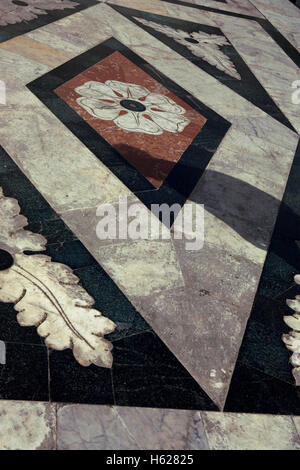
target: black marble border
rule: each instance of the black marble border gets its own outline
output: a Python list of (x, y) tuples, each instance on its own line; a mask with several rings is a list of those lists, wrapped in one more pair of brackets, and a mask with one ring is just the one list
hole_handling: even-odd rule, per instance
[[(292, 125), (277, 105), (269, 94), (260, 83), (224, 33), (219, 28), (211, 26), (203, 25), (189, 21), (177, 19), (172, 17), (159, 15), (116, 5), (109, 5), (115, 10), (144, 30), (207, 73), (211, 75), (233, 91), (247, 100), (287, 127), (296, 132)], [(189, 33), (197, 31), (202, 31), (206, 33), (219, 35), (226, 38), (230, 45), (222, 46), (221, 51), (230, 59), (241, 76), (241, 80), (235, 78), (221, 71), (199, 57), (195, 56), (186, 46), (180, 44), (176, 41), (165, 34), (157, 31), (150, 26), (146, 26), (133, 18), (137, 17), (160, 24), (169, 26), (174, 29), (180, 29)]]
[[(272, 38), (284, 51), (299, 68), (300, 66), (300, 53), (266, 18), (259, 18), (254, 16), (222, 10), (211, 7), (202, 6), (188, 3), (180, 0), (165, 0), (166, 2), (187, 7), (194, 8), (215, 13), (234, 17), (247, 19), (255, 21), (259, 23), (262, 27)], [(112, 7), (114, 5), (108, 4)]]
[(15, 37), (23, 34), (28, 33), (36, 29), (44, 26), (58, 20), (76, 13), (92, 6), (99, 5), (99, 2), (96, 0), (72, 0), (79, 5), (73, 8), (67, 8), (63, 10), (46, 10), (48, 13), (40, 15), (35, 19), (27, 21), (25, 20), (19, 23), (14, 24), (10, 24), (6, 26), (0, 26), (0, 43), (6, 41)]
[[(88, 148), (150, 209), (152, 204), (158, 204), (167, 203), (171, 205), (175, 203), (183, 205), (198, 181), (217, 148), (231, 125), (230, 123), (196, 99), (121, 43), (113, 38), (111, 38), (69, 61), (30, 83), (27, 86), (81, 141)], [(140, 68), (188, 104), (199, 113), (207, 118), (207, 122), (175, 165), (162, 185), (159, 189), (154, 188), (152, 184), (131, 165), (62, 99), (54, 92), (56, 88), (101, 60), (110, 55), (117, 50)]]

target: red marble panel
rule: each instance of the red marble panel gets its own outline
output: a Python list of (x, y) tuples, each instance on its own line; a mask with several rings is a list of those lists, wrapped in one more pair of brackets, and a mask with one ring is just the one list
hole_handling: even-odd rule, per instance
[[(119, 52), (115, 52), (56, 89), (55, 92), (110, 144), (133, 166), (151, 182), (155, 188), (159, 188), (164, 180), (206, 122), (206, 118), (201, 115), (179, 98), (142, 70)], [(109, 80), (114, 80), (120, 82), (139, 85), (145, 88), (150, 92), (166, 96), (185, 110), (183, 116), (188, 119), (188, 123), (181, 132), (171, 132), (163, 129), (160, 135), (144, 133), (142, 128), (134, 132), (123, 129), (112, 120), (105, 120), (94, 116), (76, 101), (81, 95), (74, 90), (90, 81), (94, 81), (104, 83)], [(135, 117), (138, 113), (150, 121), (155, 121), (147, 112), (147, 107), (143, 112), (135, 113)], [(123, 94), (114, 92), (117, 102), (128, 97)], [(128, 113), (133, 113), (129, 110), (121, 107), (118, 113), (119, 117)], [(138, 106), (143, 107), (146, 97), (139, 97)], [(162, 110), (158, 107), (151, 106), (158, 113)], [(108, 107), (114, 101), (107, 99)], [(163, 111), (160, 115), (166, 116)], [(134, 107), (134, 103), (130, 104)]]

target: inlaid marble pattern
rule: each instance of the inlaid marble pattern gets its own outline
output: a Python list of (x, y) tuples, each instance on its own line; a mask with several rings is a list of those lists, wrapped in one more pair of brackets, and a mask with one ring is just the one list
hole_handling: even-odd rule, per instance
[(0, 42), (9, 40), (14, 37), (28, 32), (65, 16), (74, 14), (76, 12), (91, 6), (97, 4), (97, 0), (51, 0), (51, 3), (47, 0), (1, 0), (0, 11)]
[[(218, 17), (212, 18), (221, 25), (222, 29), (216, 28), (201, 21), (201, 13), (193, 10), (189, 16), (185, 13), (185, 19), (191, 22), (180, 21), (180, 13), (185, 10), (179, 7), (177, 11), (176, 19), (146, 13), (115, 6), (117, 10), (136, 23), (144, 25), (147, 31), (152, 34), (180, 54), (208, 73), (219, 79), (222, 83), (254, 104), (285, 125), (291, 127), (291, 123), (285, 117), (267, 91), (269, 86), (265, 90), (261, 85), (261, 75), (257, 73), (255, 48), (247, 43), (247, 57), (245, 62), (238, 52), (240, 46), (244, 44), (245, 25), (249, 31), (249, 36), (256, 35), (259, 43), (260, 28), (247, 21), (243, 23), (243, 19), (236, 20), (233, 33), (231, 21), (221, 18), (218, 22)], [(280, 67), (287, 67), (288, 77), (297, 77), (297, 68), (292, 61), (286, 66), (287, 57), (280, 62)], [(262, 45), (258, 43), (259, 54), (261, 54)], [(251, 59), (251, 71), (246, 63)], [(230, 37), (234, 37), (234, 43), (230, 42)], [(199, 23), (194, 23), (198, 15)], [(280, 49), (275, 56), (280, 57)], [(299, 127), (298, 119), (294, 116), (295, 120)], [(277, 97), (274, 90), (272, 96)], [(238, 27), (241, 21), (240, 32)], [(272, 48), (276, 50), (276, 44)], [(278, 95), (278, 83), (276, 89)], [(278, 82), (278, 72), (276, 76)]]
[[(115, 52), (71, 80), (57, 88), (55, 92), (132, 165), (140, 171), (155, 187), (159, 188), (172, 169), (206, 122), (205, 118), (199, 114), (136, 66), (119, 52)], [(170, 161), (165, 154), (165, 148), (169, 148)], [(112, 120), (115, 125), (112, 133)], [(134, 135), (128, 136), (128, 132), (133, 132)], [(158, 163), (153, 168), (153, 161)]]
[[(287, 334), (283, 335), (283, 340), (289, 350), (293, 352), (290, 361), (293, 367), (293, 374), (295, 378), (297, 386), (300, 384), (299, 375), (300, 370), (299, 357), (300, 349), (299, 338), (300, 334), (299, 313), (300, 308), (299, 301), (299, 295), (294, 299), (288, 299), (287, 304), (290, 308), (294, 310), (294, 314), (284, 317), (285, 323), (293, 330)], [(300, 279), (298, 274), (294, 278), (296, 284), (300, 285)]]
[[(149, 422), (149, 442), (156, 448), (166, 448), (171, 440), (178, 446), (185, 442), (187, 448), (256, 448), (253, 433), (264, 437), (273, 417), (245, 418), (242, 412), (300, 415), (299, 393), (289, 363), (291, 355), (280, 338), (289, 331), (282, 318), (291, 314), (284, 301), (298, 294), (292, 277), (299, 272), (299, 106), (291, 101), (291, 83), (299, 78), (299, 52), (290, 38), (298, 18), (296, 14), (289, 28), (278, 27), (277, 13), (265, 15), (265, 0), (253, 2), (238, 0), (214, 0), (146, 2), (115, 0), (108, 2), (59, 2), (78, 5), (47, 17), (27, 7), (28, 21), (0, 26), (1, 80), (6, 81), (6, 105), (1, 105), (0, 125), (0, 181), (4, 196), (0, 208), (2, 218), (9, 222), (5, 201), (17, 200), (29, 224), (25, 231), (33, 234), (29, 245), (17, 244), (17, 250), (10, 251), (9, 236), (2, 223), (0, 237), (3, 254), (0, 282), (8, 280), (0, 292), (0, 398), (8, 400), (25, 400), (108, 405), (87, 431), (83, 423), (93, 421), (93, 408), (58, 406), (58, 440), (60, 448), (81, 448), (87, 432), (91, 438), (86, 448), (109, 447), (119, 432), (123, 448), (143, 448), (145, 443), (131, 422)], [(172, 227), (159, 226), (170, 238), (162, 240), (96, 239), (97, 207), (104, 203), (118, 204), (120, 195), (146, 209), (143, 229), (152, 202), (205, 207), (205, 244), (201, 250), (188, 252)], [(40, 308), (48, 309), (22, 279), (15, 279), (4, 253), (37, 261), (29, 269), (61, 299), (66, 310), (76, 311), (79, 301), (87, 314), (77, 320), (85, 333), (92, 331), (88, 313), (103, 312), (103, 328), (93, 330), (96, 342), (107, 336), (105, 361), (77, 347), (57, 323), (55, 339), (41, 321)], [(273, 448), (279, 439), (283, 448), (299, 448), (298, 434), (291, 418), (279, 416), (262, 448)], [(37, 412), (42, 430), (27, 447), (52, 447), (54, 426), (43, 407)], [(18, 211), (13, 211), (21, 236), (24, 231)], [(184, 421), (188, 437), (172, 424)], [(235, 422), (239, 423), (228, 441), (219, 437), (228, 434)], [(100, 443), (97, 432), (102, 426), (107, 431)], [(67, 276), (68, 295), (62, 296)], [(229, 414), (210, 413), (224, 408)], [(58, 264), (70, 267), (56, 272)], [(45, 257), (40, 253), (47, 239)], [(153, 439), (153, 428), (161, 438)]]
[[(42, 236), (23, 229), (27, 224), (27, 219), (20, 214), (20, 209), (15, 199), (5, 197), (0, 187), (0, 215), (3, 220), (0, 233), (0, 301), (14, 303), (18, 322), (22, 326), (36, 326), (38, 334), (45, 339), (45, 343), (48, 347), (60, 350), (72, 347), (75, 359), (82, 365), (87, 366), (93, 364), (103, 367), (112, 367), (111, 344), (103, 338), (104, 334), (108, 334), (115, 330), (116, 325), (93, 308), (94, 301), (78, 284), (79, 280), (66, 265), (51, 262), (51, 258), (43, 255), (26, 255), (24, 251), (45, 251), (46, 239)], [(2, 361), (5, 365), (5, 352), (2, 352)]]

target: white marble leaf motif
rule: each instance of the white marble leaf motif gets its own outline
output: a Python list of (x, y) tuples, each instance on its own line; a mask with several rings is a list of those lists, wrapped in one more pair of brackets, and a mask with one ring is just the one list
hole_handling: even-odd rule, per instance
[(2, 222), (0, 232), (0, 249), (10, 253), (13, 257), (13, 264), (6, 269), (0, 271), (0, 301), (14, 303), (18, 313), (17, 318), (20, 326), (36, 326), (38, 334), (45, 338), (45, 344), (53, 349), (60, 350), (71, 348), (76, 359), (81, 365), (86, 366), (93, 364), (103, 367), (111, 367), (113, 359), (111, 352), (112, 346), (110, 342), (104, 339), (104, 335), (113, 332), (116, 325), (98, 311), (92, 308), (95, 300), (78, 284), (79, 280), (68, 266), (58, 263), (52, 262), (50, 257), (38, 254), (30, 255), (23, 254), (23, 250), (39, 251), (45, 249), (46, 240), (40, 235), (22, 229), (27, 223), (27, 219), (19, 214), (20, 209), (16, 200), (11, 198), (5, 198), (0, 188), (0, 216)]
[(0, 218), (1, 222), (0, 227), (0, 248), (7, 251), (12, 254), (28, 250), (31, 251), (41, 251), (45, 249), (46, 239), (41, 235), (33, 233), (28, 230), (24, 230), (24, 228), (27, 224), (27, 220), (25, 216), (20, 215), (20, 208), (17, 201), (12, 198), (8, 198), (4, 196), (0, 186)]
[[(297, 295), (295, 299), (292, 300), (288, 299), (286, 304), (296, 312), (293, 315), (284, 317), (284, 320), (287, 325), (293, 329), (287, 334), (283, 334), (282, 338), (288, 349), (293, 352), (290, 361), (294, 368), (293, 373), (297, 386), (300, 386), (300, 295)], [(300, 275), (295, 275), (294, 279), (297, 284), (300, 284)]]
[(220, 35), (212, 34), (208, 34), (200, 31), (190, 33), (177, 29), (172, 28), (166, 25), (163, 25), (137, 17), (135, 17), (135, 20), (160, 32), (175, 40), (177, 42), (185, 46), (196, 56), (200, 58), (236, 79), (241, 80), (241, 77), (229, 57), (220, 50), (220, 46), (228, 45), (230, 44), (226, 38)]

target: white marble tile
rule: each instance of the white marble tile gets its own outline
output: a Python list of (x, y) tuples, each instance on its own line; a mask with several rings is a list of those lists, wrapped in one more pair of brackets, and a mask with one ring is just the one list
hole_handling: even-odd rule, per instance
[(6, 363), (6, 346), (4, 342), (0, 340), (0, 365), (5, 365)]
[(75, 36), (71, 41), (70, 35), (67, 39), (61, 34), (60, 36), (58, 35), (59, 31), (55, 33), (45, 30), (45, 28), (40, 28), (32, 31), (26, 35), (32, 39), (48, 45), (56, 49), (61, 50), (73, 56), (77, 56), (86, 50), (87, 44), (76, 44)]
[(292, 418), (288, 416), (279, 416), (251, 414), (225, 413), (201, 412), (208, 441), (211, 450), (300, 450), (300, 440), (295, 428)]

